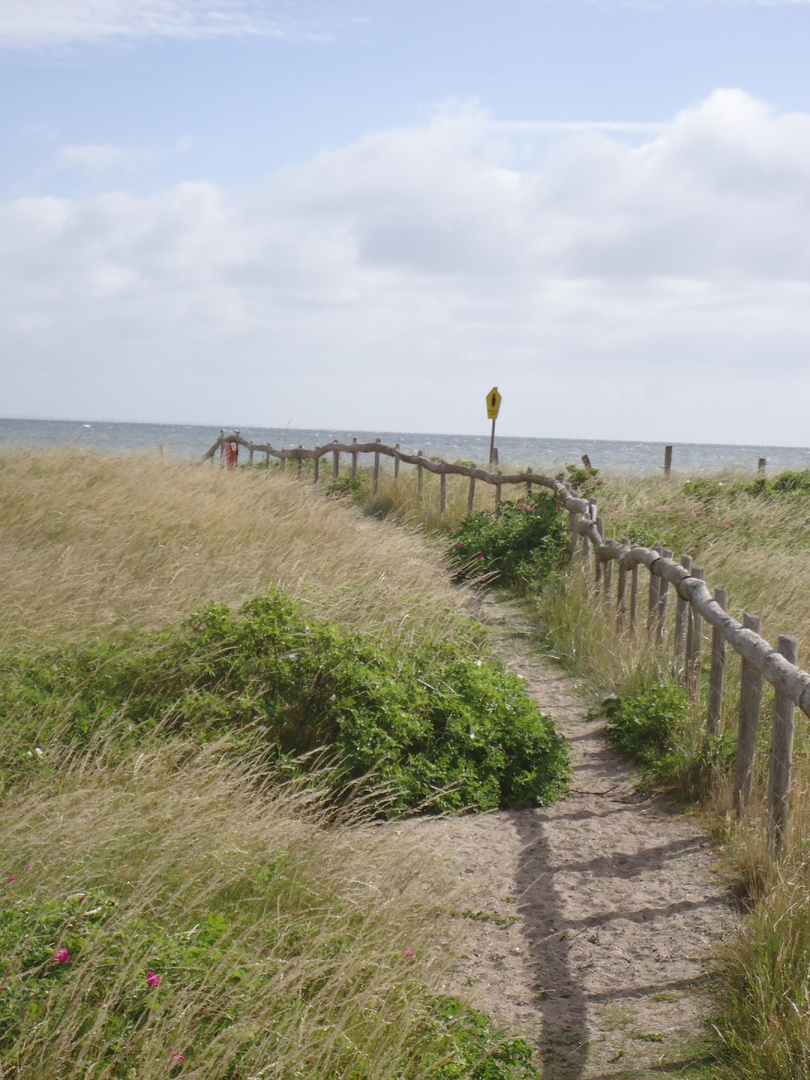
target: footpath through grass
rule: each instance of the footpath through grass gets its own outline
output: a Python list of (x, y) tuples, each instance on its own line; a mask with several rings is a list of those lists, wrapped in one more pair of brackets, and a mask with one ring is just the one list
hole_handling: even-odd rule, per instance
[[(575, 568), (565, 571), (563, 552), (551, 556), (560, 534), (559, 522), (540, 528), (548, 496), (507, 504), (501, 521), (484, 511), (467, 520), (463, 488), (449, 486), (448, 516), (441, 522), (436, 512), (436, 492), (421, 505), (406, 480), (395, 488), (383, 482), (376, 496), (366, 490), (361, 496), (372, 513), (393, 513), (405, 521), (422, 521), (447, 535), (448, 558), (461, 575), (474, 574), (521, 597), (543, 644), (575, 675), (592, 697), (594, 715), (607, 716), (609, 741), (637, 762), (648, 785), (660, 785), (679, 798), (700, 802), (706, 823), (721, 844), (727, 875), (748, 911), (740, 935), (719, 960), (712, 980), (719, 1012), (706, 1023), (713, 1059), (706, 1074), (726, 1080), (810, 1080), (810, 796), (810, 728), (803, 714), (797, 714), (789, 844), (783, 858), (775, 862), (767, 846), (765, 812), (772, 690), (765, 688), (753, 798), (741, 822), (730, 813), (730, 790), (736, 744), (736, 714), (739, 691), (739, 662), (731, 656), (727, 665), (725, 702), (720, 737), (705, 734), (706, 670), (699, 705), (692, 705), (680, 685), (680, 670), (669, 649), (650, 648), (643, 628), (634, 640), (616, 634), (616, 610), (595, 597), (590, 579)], [(608, 535), (651, 546), (656, 541), (704, 567), (708, 584), (728, 590), (731, 613), (740, 621), (745, 610), (762, 616), (762, 635), (775, 644), (779, 633), (795, 634), (800, 640), (799, 664), (808, 666), (802, 650), (810, 640), (810, 604), (806, 587), (810, 570), (810, 470), (758, 478), (733, 475), (630, 478), (571, 469), (581, 491), (597, 497)]]

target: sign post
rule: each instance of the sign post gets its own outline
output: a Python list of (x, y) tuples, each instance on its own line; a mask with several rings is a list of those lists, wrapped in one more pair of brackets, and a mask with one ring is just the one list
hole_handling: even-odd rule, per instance
[(502, 397), (498, 391), (497, 387), (493, 387), (487, 395), (487, 417), (492, 420), (491, 438), (489, 460), (490, 466), (493, 462), (494, 454), (495, 423), (498, 415)]

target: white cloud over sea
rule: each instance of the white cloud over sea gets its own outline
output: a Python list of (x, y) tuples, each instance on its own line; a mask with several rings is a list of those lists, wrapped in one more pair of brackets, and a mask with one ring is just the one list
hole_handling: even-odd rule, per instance
[(420, 127), (382, 131), (277, 174), (262, 186), (237, 196), (210, 183), (188, 182), (146, 198), (118, 190), (86, 200), (20, 198), (0, 205), (0, 313), (10, 366), (5, 385), (8, 412), (20, 415), (88, 416), (88, 401), (97, 402), (95, 415), (116, 418), (395, 429), (473, 431), (480, 421), (481, 397), (494, 381), (504, 394), (504, 434), (806, 444), (810, 386), (810, 114), (779, 114), (739, 90), (723, 90), (651, 130), (600, 125), (540, 133), (544, 148), (525, 165), (530, 125), (499, 124), (476, 105), (447, 105)]

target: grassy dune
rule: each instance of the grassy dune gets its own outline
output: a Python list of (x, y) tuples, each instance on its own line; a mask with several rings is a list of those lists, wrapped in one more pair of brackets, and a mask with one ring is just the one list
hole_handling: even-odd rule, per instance
[(274, 586), (306, 604), (313, 613), (379, 637), (396, 648), (407, 648), (410, 641), (454, 635), (463, 619), (463, 599), (442, 574), (440, 545), (413, 532), (361, 521), (305, 484), (274, 473), (240, 470), (232, 474), (196, 465), (168, 464), (164, 467), (146, 457), (96, 456), (62, 449), (44, 453), (0, 456), (0, 572), (6, 585), (0, 620), (0, 642), (47, 635), (67, 638), (172, 624), (203, 603), (221, 601), (234, 607)]
[[(452, 891), (433, 856), (378, 821), (390, 793), (376, 794), (373, 779), (348, 783), (352, 763), (384, 754), (405, 772), (417, 755), (432, 797), (431, 770), (458, 766), (460, 780), (480, 782), (497, 805), (499, 786), (535, 783), (530, 767), (504, 780), (510, 762), (490, 757), (486, 723), (499, 723), (503, 746), (557, 739), (518, 683), (489, 660), (483, 631), (468, 619), (463, 591), (449, 583), (437, 538), (373, 520), (291, 478), (56, 450), (0, 457), (0, 560), (6, 588), (0, 622), (2, 661), (0, 756), (4, 784), (0, 822), (0, 1055), (3, 1075), (14, 1080), (128, 1079), (187, 1075), (212, 1080), (298, 1080), (518, 1080), (535, 1075), (526, 1044), (497, 1034), (488, 1020), (440, 994), (443, 975), (452, 958)], [(305, 726), (345, 735), (343, 764), (321, 755), (272, 765), (274, 732)], [(556, 748), (558, 781), (564, 783), (564, 754)], [(408, 757), (394, 736), (411, 739)]]

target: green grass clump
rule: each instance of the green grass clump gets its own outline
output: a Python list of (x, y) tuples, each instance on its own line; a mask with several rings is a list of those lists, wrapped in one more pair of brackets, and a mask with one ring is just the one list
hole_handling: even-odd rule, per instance
[(508, 673), (471, 640), (429, 644), (400, 657), (377, 642), (306, 615), (298, 605), (277, 591), (247, 603), (238, 614), (222, 604), (200, 609), (175, 629), (131, 635), (123, 641), (50, 645), (34, 654), (24, 649), (8, 650), (3, 658), (0, 701), (8, 732), (15, 733), (0, 761), (6, 783), (38, 767), (57, 767), (63, 749), (117, 739), (131, 747), (152, 735), (181, 734), (201, 742), (228, 734), (239, 743), (261, 744), (277, 755), (303, 755), (325, 746), (340, 759), (347, 774), (355, 779), (373, 772), (375, 783), (388, 787), (391, 810), (428, 803), (432, 810), (536, 806), (550, 802), (564, 791), (568, 776), (567, 748), (549, 720), (540, 713), (518, 677)]
[(449, 560), (459, 576), (485, 574), (499, 584), (526, 589), (539, 587), (555, 571), (565, 566), (570, 556), (570, 544), (565, 518), (558, 510), (555, 496), (547, 491), (533, 494), (530, 502), (504, 502), (499, 515), (486, 511), (471, 514), (452, 534), (448, 552)]

